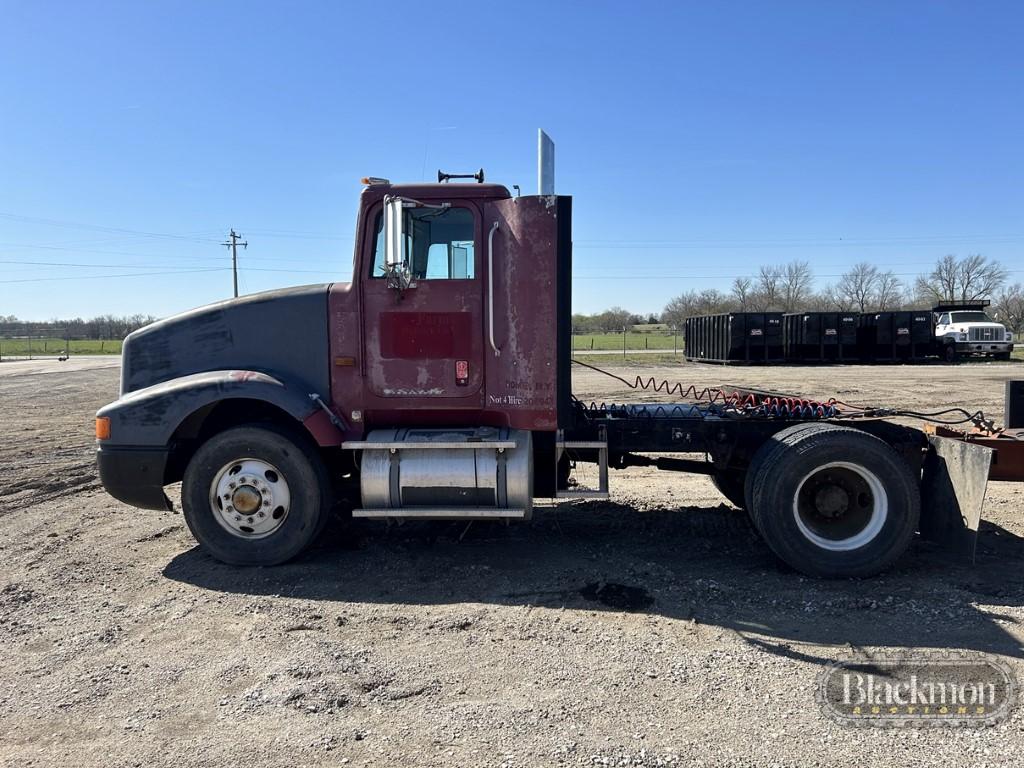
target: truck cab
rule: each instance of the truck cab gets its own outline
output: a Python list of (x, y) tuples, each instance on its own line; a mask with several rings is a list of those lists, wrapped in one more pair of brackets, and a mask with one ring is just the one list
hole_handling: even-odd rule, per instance
[(1009, 360), (1014, 347), (1012, 333), (1002, 324), (993, 320), (986, 311), (989, 301), (984, 302), (941, 304), (933, 309), (936, 318), (935, 333), (936, 341), (944, 358), (951, 363), (963, 356), (989, 356), (995, 359)]

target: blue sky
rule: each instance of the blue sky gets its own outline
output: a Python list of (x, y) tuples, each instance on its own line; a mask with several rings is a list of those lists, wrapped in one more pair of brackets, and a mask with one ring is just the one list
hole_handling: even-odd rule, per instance
[(856, 260), (869, 260), (909, 276), (946, 253), (981, 253), (999, 259), (1024, 281), (1024, 4), (1013, 2), (458, 3), (66, 2), (0, 0), (0, 314), (41, 320), (56, 316), (133, 313), (164, 315), (231, 295), (227, 250), (219, 245), (232, 226), (251, 243), (241, 257), (243, 291), (349, 278), (358, 178), (367, 174), (417, 181), (444, 170), (486, 169), (488, 178), (534, 192), (536, 128), (544, 127), (557, 142), (557, 192), (574, 195), (575, 310), (592, 312), (616, 303), (638, 312), (658, 312), (672, 296), (690, 288), (721, 287), (764, 264), (807, 258), (823, 284)]

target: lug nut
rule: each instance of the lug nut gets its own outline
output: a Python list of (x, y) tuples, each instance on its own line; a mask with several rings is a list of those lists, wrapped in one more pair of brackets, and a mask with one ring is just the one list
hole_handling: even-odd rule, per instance
[(237, 514), (234, 518), (235, 521), (237, 522), (241, 520), (241, 517), (238, 515)]

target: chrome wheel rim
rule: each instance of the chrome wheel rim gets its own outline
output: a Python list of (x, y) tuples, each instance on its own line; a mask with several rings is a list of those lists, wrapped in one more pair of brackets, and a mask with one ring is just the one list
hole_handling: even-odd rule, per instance
[(210, 504), (214, 517), (225, 530), (238, 537), (248, 539), (259, 539), (271, 535), (284, 524), (290, 509), (290, 490), (284, 475), (273, 465), (263, 460), (251, 458), (241, 458), (224, 465), (215, 475), (210, 490)]
[(888, 497), (880, 479), (872, 472), (861, 465), (848, 462), (833, 462), (813, 469), (801, 481), (794, 496), (793, 511), (794, 519), (802, 535), (818, 547), (830, 551), (839, 552), (856, 550), (870, 543), (882, 530), (888, 517)]

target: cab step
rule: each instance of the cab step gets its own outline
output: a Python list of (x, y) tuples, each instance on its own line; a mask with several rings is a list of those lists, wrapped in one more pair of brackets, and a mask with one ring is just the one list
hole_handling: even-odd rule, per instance
[(598, 450), (598, 462), (599, 480), (597, 489), (588, 489), (576, 490), (572, 488), (556, 488), (555, 498), (562, 499), (575, 499), (604, 500), (609, 498), (608, 459), (608, 445), (606, 433), (602, 427), (600, 435), (601, 439), (592, 441), (568, 441), (564, 439), (564, 432), (560, 429), (557, 434), (555, 455), (556, 467), (566, 452), (576, 450)]

